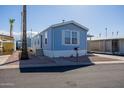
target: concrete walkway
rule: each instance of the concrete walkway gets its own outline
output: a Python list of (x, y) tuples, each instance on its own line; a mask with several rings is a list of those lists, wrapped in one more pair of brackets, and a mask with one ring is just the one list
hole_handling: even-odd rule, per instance
[(5, 63), (10, 56), (11, 55), (4, 55), (0, 56), (0, 65)]
[(118, 59), (124, 61), (124, 56), (120, 56), (112, 55), (100, 54), (95, 54), (93, 55), (104, 57), (114, 59)]

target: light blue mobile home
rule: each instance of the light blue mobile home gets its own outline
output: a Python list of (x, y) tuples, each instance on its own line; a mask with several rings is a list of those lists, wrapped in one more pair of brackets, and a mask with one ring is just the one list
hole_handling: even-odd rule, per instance
[(35, 53), (41, 51), (42, 51), (45, 56), (54, 57), (64, 57), (75, 56), (76, 54), (76, 50), (75, 52), (74, 48), (78, 48), (78, 52), (79, 56), (84, 55), (88, 54), (87, 53), (87, 34), (88, 28), (74, 21), (66, 21), (68, 22), (64, 22), (53, 25), (49, 27), (43, 31), (32, 38), (32, 47), (35, 52)]

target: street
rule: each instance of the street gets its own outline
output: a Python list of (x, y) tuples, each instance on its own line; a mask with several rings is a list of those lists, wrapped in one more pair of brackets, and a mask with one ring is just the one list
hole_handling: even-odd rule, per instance
[(0, 87), (20, 87), (24, 88), (27, 87), (40, 87), (40, 88), (44, 87), (49, 88), (67, 88), (71, 87), (78, 88), (95, 88), (93, 87), (102, 88), (111, 88), (116, 87), (121, 88), (119, 87), (124, 87), (124, 64), (101, 64), (99, 65), (95, 65), (83, 67), (71, 69), (72, 70), (67, 70), (63, 72), (32, 72), (24, 73), (20, 72), (20, 69), (1, 69), (0, 72)]

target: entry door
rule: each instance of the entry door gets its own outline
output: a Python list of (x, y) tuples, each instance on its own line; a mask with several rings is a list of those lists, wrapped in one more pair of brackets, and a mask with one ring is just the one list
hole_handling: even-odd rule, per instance
[(119, 52), (119, 41), (117, 40), (112, 40), (112, 52), (115, 53)]

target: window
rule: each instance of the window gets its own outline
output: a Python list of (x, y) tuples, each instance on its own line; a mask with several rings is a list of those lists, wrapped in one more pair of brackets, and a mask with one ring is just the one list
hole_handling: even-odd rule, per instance
[(35, 39), (34, 45), (36, 45), (36, 41)]
[(45, 44), (47, 44), (47, 38), (45, 38)]
[(48, 36), (46, 31), (45, 33), (45, 44), (49, 43), (48, 42)]
[(68, 30), (64, 32), (64, 44), (73, 44), (71, 45), (75, 44), (79, 44), (79, 39), (78, 32), (69, 30)]
[(65, 34), (65, 44), (70, 44), (71, 42), (70, 43), (71, 38), (71, 34), (70, 31), (66, 31)]
[(72, 44), (77, 44), (78, 43), (77, 40), (77, 32), (72, 32)]
[(37, 42), (38, 46), (39, 44), (39, 39)]

